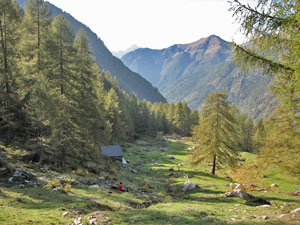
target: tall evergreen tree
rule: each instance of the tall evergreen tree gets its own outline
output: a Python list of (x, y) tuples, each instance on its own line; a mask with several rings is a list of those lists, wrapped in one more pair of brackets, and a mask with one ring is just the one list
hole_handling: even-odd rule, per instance
[(24, 135), (26, 131), (25, 125), (26, 121), (24, 109), (24, 102), (20, 98), (20, 93), (19, 89), (20, 83), (20, 73), (18, 52), (18, 46), (20, 39), (20, 25), (22, 17), (21, 16), (19, 6), (14, 1), (8, 0), (2, 0), (0, 3), (0, 128), (0, 135), (4, 140), (4, 144), (7, 145), (11, 144), (17, 137), (24, 139)]
[(46, 131), (47, 127), (47, 120), (44, 107), (48, 104), (47, 99), (45, 95), (47, 91), (47, 82), (45, 76), (45, 70), (47, 67), (48, 60), (47, 43), (49, 35), (48, 29), (51, 21), (49, 6), (42, 0), (30, 0), (26, 2), (24, 18), (22, 22), (22, 39), (20, 45), (22, 64), (22, 69), (24, 76), (24, 93), (28, 95), (29, 99), (26, 110), (30, 115), (32, 119), (31, 127), (34, 129), (29, 129), (29, 136), (32, 137), (32, 143), (28, 143), (32, 149), (35, 149), (40, 152), (40, 163), (42, 161), (44, 138), (48, 132)]
[(74, 44), (75, 55), (74, 60), (73, 70), (76, 77), (76, 81), (74, 84), (74, 100), (77, 104), (76, 111), (77, 115), (74, 121), (80, 128), (81, 138), (82, 136), (82, 145), (88, 146), (81, 149), (91, 149), (98, 150), (100, 144), (108, 143), (109, 139), (107, 123), (104, 118), (105, 114), (103, 95), (104, 90), (101, 84), (97, 79), (99, 75), (99, 70), (92, 55), (88, 41), (88, 38), (83, 29), (80, 29), (75, 37)]
[(120, 142), (120, 141), (125, 139), (125, 134), (126, 134), (124, 125), (120, 115), (121, 113), (121, 109), (120, 109), (118, 101), (119, 99), (114, 89), (111, 89), (105, 98), (105, 108), (107, 113), (111, 128), (111, 144), (115, 144)]
[(255, 153), (261, 152), (260, 151), (260, 150), (263, 145), (265, 135), (265, 131), (264, 124), (262, 119), (261, 119), (257, 121), (254, 127), (253, 142), (253, 149)]
[[(300, 24), (299, 12), (300, 8), (300, 2), (297, 0), (283, 1), (261, 0), (253, 7), (243, 4), (237, 0), (231, 0), (233, 14), (241, 25), (241, 29), (252, 44), (245, 46), (234, 44), (235, 50), (236, 61), (243, 69), (252, 68), (259, 68), (264, 72), (273, 76), (274, 84), (272, 88), (275, 94), (279, 97), (281, 102), (278, 113), (276, 114), (272, 124), (266, 133), (265, 142), (262, 153), (265, 154), (275, 161), (280, 158), (280, 165), (294, 165), (294, 171), (299, 171), (299, 160), (297, 157), (299, 147), (297, 142), (300, 138), (300, 119), (299, 115), (300, 109), (300, 63), (299, 59), (300, 49), (300, 34), (299, 30)], [(271, 149), (265, 149), (267, 145)], [(269, 154), (271, 150), (275, 154)], [(270, 136), (270, 130), (273, 134)]]
[(217, 165), (219, 166), (224, 165), (235, 166), (237, 161), (238, 153), (238, 137), (236, 132), (234, 128), (235, 121), (231, 113), (230, 107), (227, 101), (226, 102), (227, 96), (224, 92), (212, 92), (207, 98), (204, 103), (203, 107), (201, 111), (199, 125), (194, 128), (193, 135), (193, 139), (198, 142), (199, 142), (199, 146), (192, 152), (193, 156), (193, 162), (196, 163), (203, 160), (213, 162), (211, 173), (215, 174), (216, 169)]
[(47, 75), (51, 89), (51, 93), (52, 109), (49, 109), (48, 114), (52, 128), (52, 140), (55, 147), (58, 151), (57, 153), (60, 160), (59, 164), (63, 167), (65, 167), (67, 151), (71, 149), (76, 149), (76, 136), (78, 136), (80, 128), (72, 119), (74, 111), (77, 105), (74, 99), (75, 92), (76, 78), (72, 70), (72, 66), (74, 62), (74, 52), (73, 43), (74, 37), (73, 32), (69, 24), (61, 14), (60, 16), (55, 17), (51, 25), (50, 31), (51, 39), (48, 44), (50, 49), (49, 52), (49, 59)]

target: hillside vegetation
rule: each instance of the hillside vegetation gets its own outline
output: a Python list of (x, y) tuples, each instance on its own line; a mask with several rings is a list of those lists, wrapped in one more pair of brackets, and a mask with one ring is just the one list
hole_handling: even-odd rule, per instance
[[(159, 142), (148, 140), (140, 140), (132, 144), (127, 144), (125, 158), (131, 162), (124, 168), (115, 162), (103, 161), (98, 165), (103, 169), (99, 174), (93, 174), (81, 169), (62, 173), (58, 173), (46, 167), (42, 168), (32, 164), (27, 164), (19, 160), (21, 150), (2, 148), (0, 155), (1, 159), (6, 156), (11, 173), (1, 178), (0, 202), (1, 202), (0, 224), (77, 224), (73, 221), (82, 221), (82, 225), (92, 221), (96, 224), (224, 224), (237, 224), (242, 225), (249, 224), (269, 224), (273, 225), (286, 224), (300, 224), (299, 214), (291, 214), (290, 212), (299, 206), (300, 201), (299, 196), (293, 196), (292, 191), (298, 188), (294, 178), (288, 176), (279, 169), (266, 169), (260, 174), (253, 171), (247, 171), (247, 175), (240, 174), (235, 176), (230, 180), (229, 176), (236, 174), (228, 168), (225, 172), (217, 171), (217, 177), (209, 174), (210, 166), (205, 163), (193, 166), (189, 163), (190, 155), (188, 149), (194, 147), (193, 143), (186, 140), (180, 140), (168, 139), (167, 141)], [(246, 177), (250, 178), (246, 182), (251, 182), (251, 175), (253, 184), (257, 184), (256, 190), (248, 192), (255, 195), (271, 202), (271, 206), (266, 208), (259, 206), (245, 204), (244, 200), (235, 197), (229, 198), (220, 196), (231, 189), (229, 184), (235, 182), (242, 182)], [(25, 168), (36, 176), (22, 186), (22, 179), (8, 183), (8, 179), (17, 167)], [(194, 182), (200, 186), (192, 191), (182, 191), (183, 184), (188, 180)], [(123, 183), (128, 192), (119, 193), (110, 187), (119, 183)], [(247, 153), (242, 155), (246, 160), (241, 163), (245, 166), (250, 165), (255, 155)], [(277, 187), (269, 188), (276, 181)], [(286, 215), (279, 218), (282, 213)]]

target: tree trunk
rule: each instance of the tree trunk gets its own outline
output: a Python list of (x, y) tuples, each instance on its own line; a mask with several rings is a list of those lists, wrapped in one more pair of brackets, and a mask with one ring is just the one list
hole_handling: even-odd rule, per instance
[(61, 165), (63, 169), (65, 169), (66, 159), (66, 155), (65, 148), (66, 147), (62, 146), (62, 152)]
[(216, 165), (216, 155), (214, 155), (212, 168), (211, 172), (214, 176), (215, 175)]

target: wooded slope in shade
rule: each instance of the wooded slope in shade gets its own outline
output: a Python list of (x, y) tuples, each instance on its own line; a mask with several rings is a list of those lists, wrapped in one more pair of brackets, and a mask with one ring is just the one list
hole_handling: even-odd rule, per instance
[(122, 57), (124, 64), (134, 71), (140, 74), (158, 88), (168, 101), (186, 101), (191, 108), (199, 108), (210, 92), (228, 90), (228, 101), (233, 102), (244, 112), (255, 119), (270, 115), (276, 102), (269, 90), (270, 78), (256, 73), (246, 75), (233, 63), (232, 49), (229, 43), (217, 36), (213, 35), (189, 44), (177, 44), (165, 49), (157, 50), (146, 48), (141, 48), (131, 52)]
[[(76, 33), (81, 28), (83, 28), (89, 38), (89, 42), (97, 63), (101, 71), (102, 70), (106, 70), (110, 72), (112, 76), (117, 78), (119, 84), (129, 95), (133, 92), (137, 95), (139, 99), (145, 99), (152, 102), (166, 102), (166, 100), (161, 94), (158, 89), (153, 87), (149, 82), (138, 74), (133, 72), (122, 63), (121, 60), (114, 56), (112, 54), (107, 48), (103, 42), (90, 28), (78, 21), (71, 15), (63, 11), (50, 3), (48, 3), (50, 7), (53, 17), (62, 14), (68, 21)], [(22, 7), (26, 2), (26, 0), (18, 0), (18, 2)]]

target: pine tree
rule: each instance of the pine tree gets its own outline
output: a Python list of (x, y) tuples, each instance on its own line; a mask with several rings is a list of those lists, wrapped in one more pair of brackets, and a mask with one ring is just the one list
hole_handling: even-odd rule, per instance
[(212, 92), (207, 98), (201, 111), (199, 125), (194, 128), (193, 133), (193, 139), (198, 142), (199, 142), (199, 146), (192, 152), (193, 156), (193, 163), (197, 163), (203, 160), (213, 162), (211, 173), (215, 174), (216, 169), (217, 165), (219, 167), (223, 165), (235, 166), (237, 161), (238, 153), (238, 136), (235, 130), (235, 121), (231, 113), (230, 107), (227, 101), (226, 102), (227, 96), (224, 92)]

